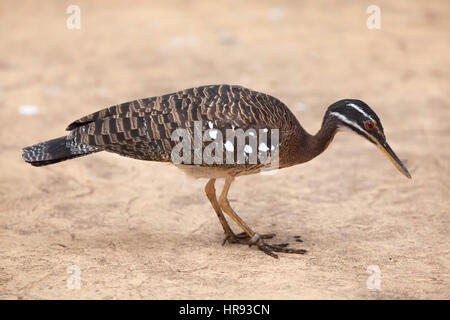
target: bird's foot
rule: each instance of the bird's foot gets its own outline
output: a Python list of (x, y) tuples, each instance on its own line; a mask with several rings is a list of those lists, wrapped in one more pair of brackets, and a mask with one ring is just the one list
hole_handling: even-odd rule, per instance
[[(262, 239), (269, 239), (273, 238), (276, 234), (266, 234), (260, 235), (256, 232), (251, 239), (247, 234), (243, 232), (236, 235), (234, 233), (225, 237), (223, 244), (224, 244), (228, 241), (230, 243), (234, 243), (245, 244), (250, 246), (255, 245), (259, 247), (257, 248), (270, 256), (274, 258), (278, 258), (278, 256), (275, 252), (289, 253), (300, 254), (305, 254), (308, 250), (301, 249), (297, 249), (287, 248), (289, 245), (289, 243), (273, 244), (266, 244)], [(298, 236), (295, 238), (299, 238)]]
[(287, 243), (272, 245), (264, 243), (264, 241), (260, 239), (259, 243), (256, 243), (259, 249), (268, 255), (274, 258), (278, 259), (278, 255), (274, 252), (290, 253), (299, 254), (304, 254), (308, 251), (304, 249), (298, 249), (286, 248), (289, 244)]
[[(244, 232), (238, 234), (237, 235), (233, 233), (228, 235), (228, 233), (226, 236), (223, 241), (223, 245), (227, 242), (232, 243), (236, 243), (250, 245), (255, 244), (254, 242), (252, 243), (250, 242), (251, 238)], [(258, 236), (262, 239), (270, 239), (272, 238), (276, 235), (272, 233), (270, 234), (265, 234), (260, 235)]]

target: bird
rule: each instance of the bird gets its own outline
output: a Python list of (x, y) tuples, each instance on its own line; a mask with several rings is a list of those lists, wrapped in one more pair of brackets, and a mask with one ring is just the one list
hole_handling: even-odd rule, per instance
[[(221, 224), (225, 235), (224, 242), (255, 246), (271, 257), (278, 258), (278, 253), (305, 254), (307, 250), (290, 248), (287, 243), (269, 244), (267, 240), (273, 238), (275, 234), (258, 234), (232, 209), (228, 197), (230, 187), (237, 177), (260, 173), (265, 170), (282, 169), (307, 162), (321, 154), (330, 144), (337, 132), (346, 130), (358, 135), (378, 147), (403, 175), (411, 179), (410, 173), (388, 144), (379, 117), (366, 103), (357, 99), (344, 99), (334, 102), (326, 109), (321, 127), (316, 134), (310, 134), (304, 129), (289, 108), (280, 100), (270, 95), (237, 85), (220, 84), (195, 87), (168, 94), (121, 103), (90, 114), (70, 123), (66, 129), (69, 133), (64, 136), (22, 148), (22, 158), (28, 163), (37, 167), (44, 166), (95, 153), (105, 151), (136, 159), (171, 163), (193, 177), (208, 179), (204, 190)], [(252, 154), (267, 154), (267, 159), (276, 159), (276, 166), (269, 162), (249, 162)], [(235, 233), (228, 223), (224, 213), (242, 229), (242, 233)], [(217, 179), (225, 179), (220, 195), (216, 194), (215, 184)], [(249, 142), (252, 138), (263, 138), (267, 139), (258, 146)], [(202, 152), (211, 147), (210, 157), (201, 158)], [(238, 134), (244, 133), (243, 147), (239, 147)], [(237, 135), (228, 140), (223, 139), (230, 132)], [(181, 142), (186, 147), (198, 146), (185, 150), (180, 148)], [(179, 139), (173, 139), (179, 134)]]

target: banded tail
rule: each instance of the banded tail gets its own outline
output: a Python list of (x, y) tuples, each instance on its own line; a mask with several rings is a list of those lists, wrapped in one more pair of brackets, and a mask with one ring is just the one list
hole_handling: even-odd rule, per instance
[(23, 148), (22, 158), (27, 162), (34, 166), (44, 166), (79, 157), (96, 152), (101, 151), (99, 148), (78, 143), (75, 140), (76, 132), (72, 132), (70, 135), (58, 138)]

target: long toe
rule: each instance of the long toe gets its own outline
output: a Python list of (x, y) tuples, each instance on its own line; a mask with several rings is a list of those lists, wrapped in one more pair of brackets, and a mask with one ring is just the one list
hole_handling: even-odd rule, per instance
[(303, 249), (297, 249), (287, 248), (286, 244), (276, 245), (271, 245), (267, 244), (265, 245), (274, 251), (277, 252), (289, 253), (302, 254), (308, 253), (307, 252), (307, 250)]
[(289, 245), (289, 243), (272, 244), (266, 244), (262, 239), (269, 239), (273, 238), (276, 234), (268, 234), (260, 235), (256, 243), (251, 241), (250, 237), (246, 233), (242, 232), (243, 233), (227, 235), (225, 238), (223, 243), (225, 244), (225, 242), (249, 245), (254, 245), (258, 246), (258, 249), (262, 251), (268, 255), (274, 258), (278, 258), (278, 255), (274, 252), (288, 253), (301, 254), (305, 254), (308, 250), (301, 249), (297, 249), (287, 248)]
[(267, 246), (263, 245), (262, 246), (258, 246), (258, 249), (262, 251), (266, 254), (276, 259), (278, 259), (278, 255), (273, 252), (275, 251)]
[(288, 244), (285, 243), (281, 244), (273, 245), (267, 244), (260, 240), (258, 244), (257, 243), (259, 250), (260, 250), (272, 257), (277, 258), (278, 258), (278, 255), (274, 253), (277, 252), (288, 253), (299, 254), (304, 254), (308, 251), (304, 249), (297, 249), (287, 248)]

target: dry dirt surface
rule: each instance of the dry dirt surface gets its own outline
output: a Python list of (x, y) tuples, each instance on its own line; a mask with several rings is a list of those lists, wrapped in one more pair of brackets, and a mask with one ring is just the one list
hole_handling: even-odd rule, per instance
[[(81, 8), (81, 29), (67, 29), (69, 1), (0, 1), (0, 299), (130, 299), (300, 299), (374, 299), (450, 298), (449, 254), (450, 160), (450, 5), (449, 1), (143, 1), (73, 1)], [(222, 244), (223, 231), (202, 189), (206, 181), (190, 179), (172, 165), (133, 160), (105, 152), (39, 169), (22, 162), (20, 148), (63, 135), (66, 125), (79, 117), (117, 103), (168, 93), (199, 85), (220, 83), (238, 84), (277, 96), (288, 105), (310, 133), (317, 132), (327, 106), (342, 98), (358, 98), (367, 102), (381, 117), (389, 143), (409, 169), (414, 179), (406, 180), (374, 146), (353, 134), (339, 133), (327, 151), (311, 162), (279, 171), (276, 175), (258, 175), (239, 178), (230, 191), (232, 204), (243, 219), (258, 232), (278, 234), (272, 242), (291, 242), (293, 247), (308, 249), (307, 255), (281, 255), (278, 261), (248, 246)], [(375, 3), (381, 8), (381, 30), (369, 30), (366, 25), (368, 5)], [(66, 284), (77, 275), (67, 273), (71, 265), (80, 270), (80, 290)], [(302, 242), (296, 242), (293, 236), (301, 236)]]

